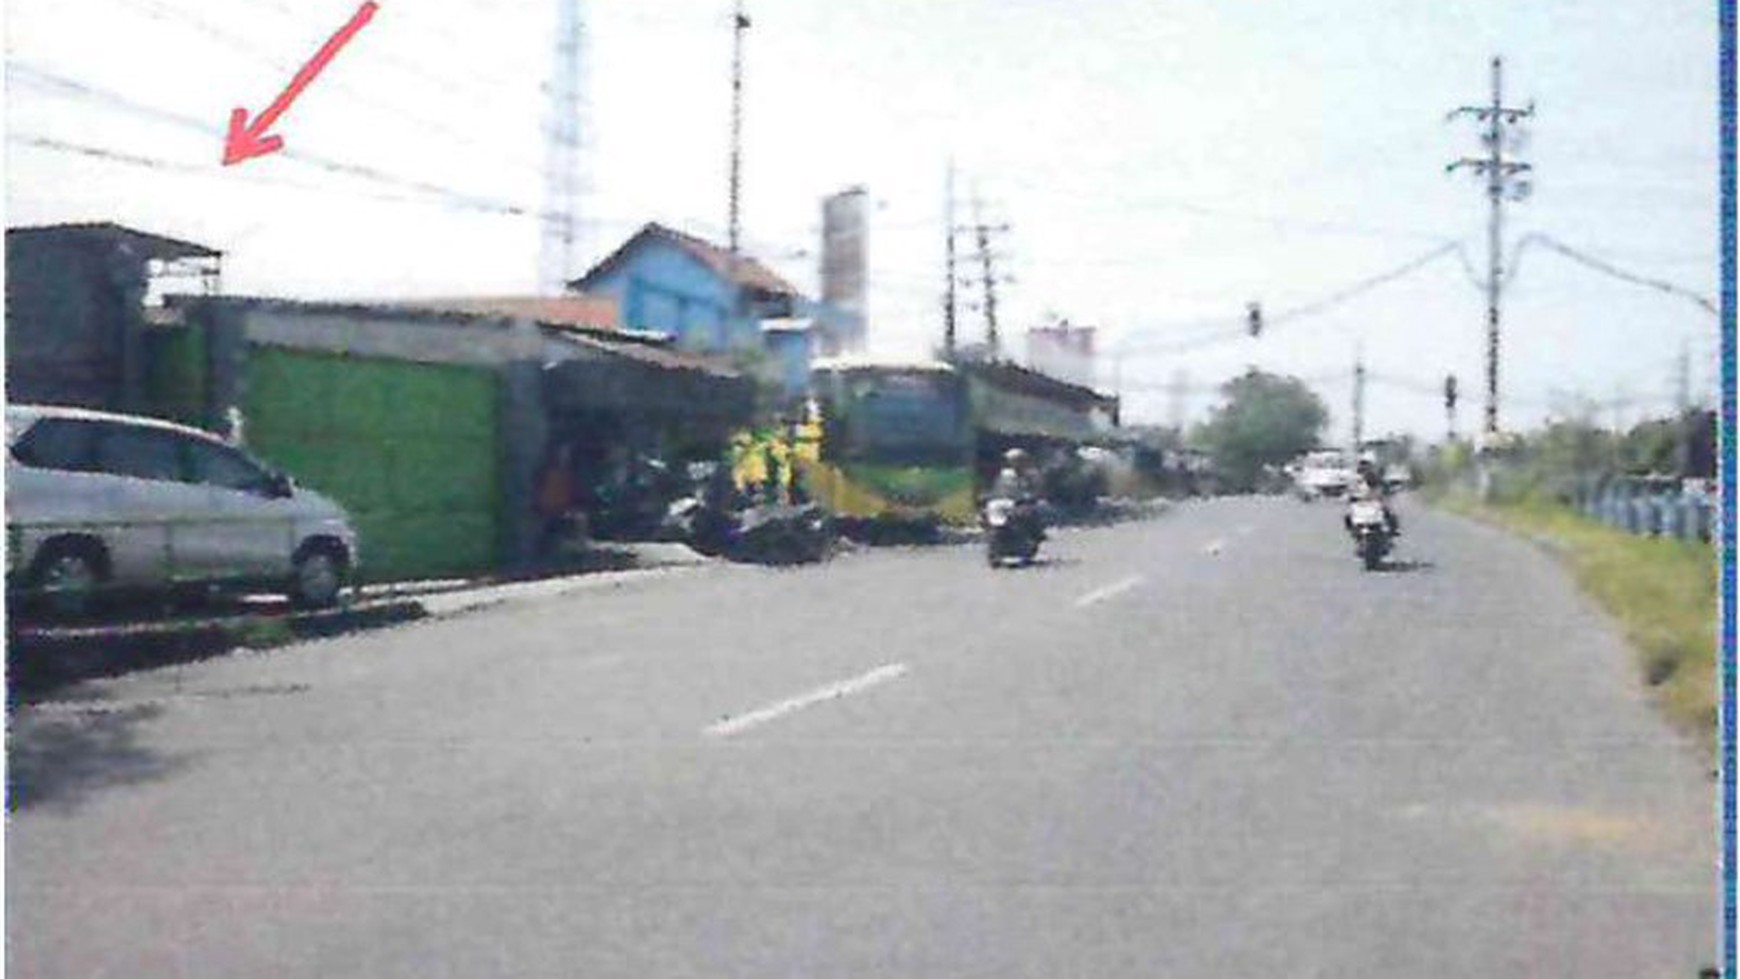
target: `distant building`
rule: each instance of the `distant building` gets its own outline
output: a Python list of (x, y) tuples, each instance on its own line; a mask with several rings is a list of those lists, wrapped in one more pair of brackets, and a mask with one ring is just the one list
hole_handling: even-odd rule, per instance
[(208, 294), (219, 290), (221, 252), (206, 246), (106, 222), (7, 229), (6, 238), (6, 380), (8, 400), (18, 403), (44, 403), (136, 412), (146, 407), (153, 304), (167, 281)]
[(816, 330), (814, 320), (792, 318), (767, 320), (762, 322), (763, 340), (768, 359), (763, 379), (774, 382), (785, 397), (795, 398), (807, 391), (810, 366), (819, 355), (816, 349)]
[(768, 349), (762, 327), (764, 321), (802, 319), (811, 321), (816, 348), (824, 353), (838, 350), (849, 338), (862, 333), (861, 318), (844, 309), (805, 297), (796, 287), (752, 257), (743, 254), (734, 258), (728, 250), (706, 240), (650, 222), (569, 287), (584, 294), (614, 299), (624, 328), (667, 334), (683, 349), (705, 353), (724, 354)]
[(1070, 383), (1090, 388), (1095, 385), (1095, 354), (1096, 328), (1072, 326), (1067, 320), (1061, 320), (1055, 325), (1030, 329), (1027, 334), (1027, 363), (1035, 370)]
[(867, 193), (863, 187), (853, 187), (824, 199), (822, 207), (822, 229), (820, 278), (822, 298), (824, 302), (857, 318), (857, 329), (839, 337), (838, 349), (830, 355), (863, 350), (864, 345), (864, 324), (866, 320), (868, 237), (866, 214)]

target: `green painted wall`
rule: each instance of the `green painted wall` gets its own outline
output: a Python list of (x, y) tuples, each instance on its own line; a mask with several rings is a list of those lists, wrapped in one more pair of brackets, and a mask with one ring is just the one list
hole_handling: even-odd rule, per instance
[(206, 383), (207, 347), (204, 330), (196, 328), (155, 328), (147, 332), (147, 364), (146, 385), (150, 411), (155, 415), (198, 427), (207, 426)]
[(375, 581), (462, 575), (494, 570), (500, 566), (501, 472), (498, 436), (499, 378), (493, 370), (253, 347), (247, 374), (246, 437), (250, 450), (345, 506), (355, 520), (361, 541), (363, 579)]

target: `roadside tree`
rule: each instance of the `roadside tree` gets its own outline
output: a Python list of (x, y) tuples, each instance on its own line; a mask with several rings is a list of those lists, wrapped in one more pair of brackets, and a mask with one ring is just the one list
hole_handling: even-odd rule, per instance
[(1234, 492), (1249, 492), (1257, 487), (1266, 467), (1280, 467), (1318, 444), (1328, 420), (1327, 410), (1320, 398), (1302, 381), (1293, 377), (1265, 373), (1254, 369), (1222, 386), (1221, 391), (1226, 402), (1215, 410), (1208, 421), (1198, 429), (1195, 441), (1210, 453), (1224, 489)]

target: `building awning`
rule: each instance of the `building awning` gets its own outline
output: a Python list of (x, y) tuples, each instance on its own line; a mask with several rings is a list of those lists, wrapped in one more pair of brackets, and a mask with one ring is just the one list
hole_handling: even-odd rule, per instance
[(746, 424), (753, 415), (755, 388), (752, 379), (711, 359), (667, 348), (566, 332), (551, 339), (565, 346), (568, 356), (558, 358), (545, 366), (545, 391), (548, 404), (554, 410), (600, 410), (695, 418), (730, 424)]

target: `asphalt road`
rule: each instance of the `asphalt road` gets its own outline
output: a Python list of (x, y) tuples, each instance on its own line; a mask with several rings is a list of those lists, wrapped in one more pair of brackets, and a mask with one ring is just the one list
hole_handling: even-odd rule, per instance
[(1685, 979), (1716, 958), (1715, 789), (1694, 746), (1668, 729), (1648, 705), (1631, 652), (1543, 553), (1490, 529), (1410, 508), (1394, 571), (1362, 573), (1331, 506), (1251, 499), (1190, 504), (1146, 522), (1058, 533), (1038, 568), (990, 571), (975, 547), (876, 550), (793, 571), (724, 566), (686, 569), (388, 630), (89, 683), (13, 714), (7, 864), (7, 969), (15, 976), (337, 977), (626, 976), (1556, 976)]

